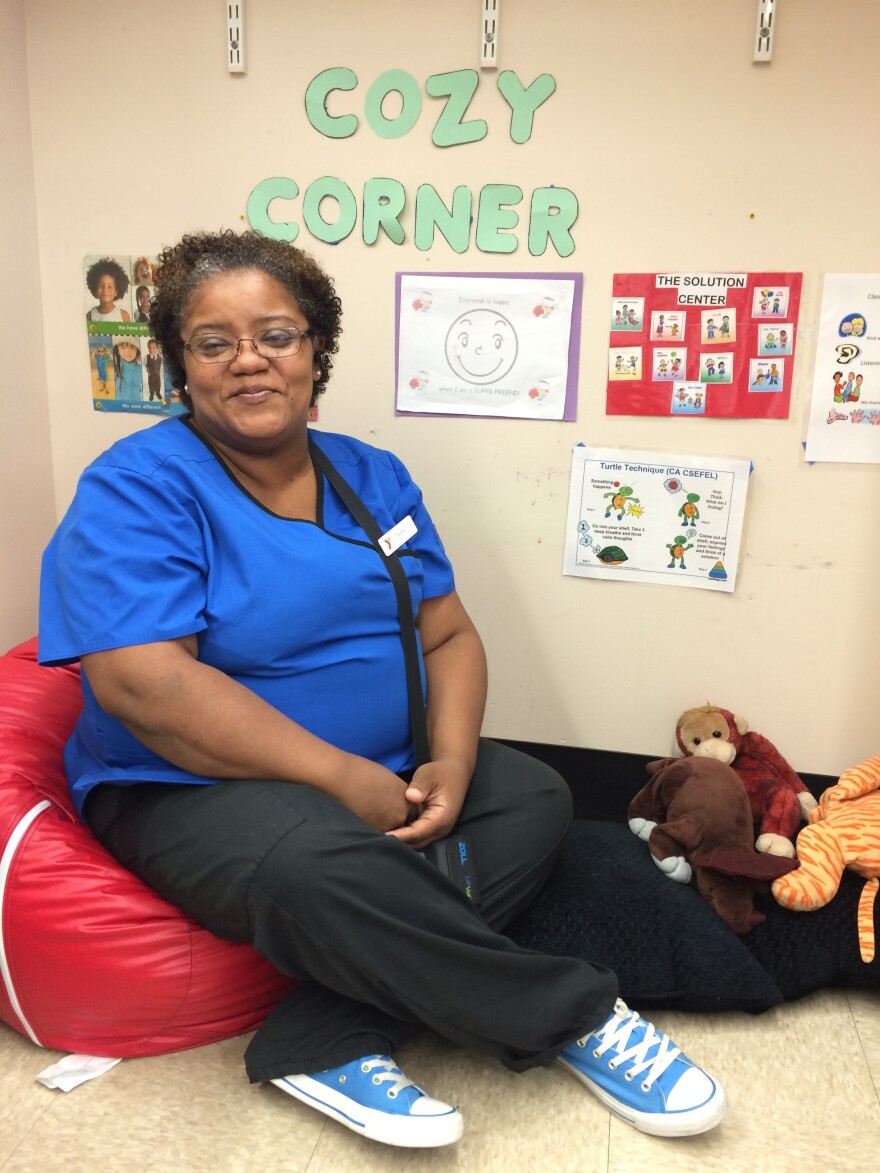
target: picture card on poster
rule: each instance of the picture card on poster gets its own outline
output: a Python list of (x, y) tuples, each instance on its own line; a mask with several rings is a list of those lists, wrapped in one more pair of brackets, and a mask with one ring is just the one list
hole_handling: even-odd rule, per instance
[(576, 408), (583, 274), (469, 274), (400, 273), (396, 274), (396, 410), (398, 414), (456, 415), (548, 420), (575, 420)]

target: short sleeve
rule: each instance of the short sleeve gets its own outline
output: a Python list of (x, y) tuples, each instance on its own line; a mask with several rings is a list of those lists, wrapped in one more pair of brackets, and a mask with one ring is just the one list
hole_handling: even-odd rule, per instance
[(160, 478), (104, 463), (88, 468), (80, 480), (74, 500), (44, 554), (41, 574), (39, 660), (47, 664), (67, 663), (91, 652), (177, 638), (204, 630), (206, 603), (206, 532), (199, 506), (189, 497), (180, 498)]
[(400, 484), (401, 494), (398, 506), (398, 517), (411, 516), (417, 528), (417, 532), (405, 545), (404, 549), (412, 549), (420, 558), (424, 575), (423, 598), (437, 597), (451, 593), (455, 588), (453, 569), (435, 525), (424, 503), (421, 492), (402, 463), (394, 454), (388, 453)]

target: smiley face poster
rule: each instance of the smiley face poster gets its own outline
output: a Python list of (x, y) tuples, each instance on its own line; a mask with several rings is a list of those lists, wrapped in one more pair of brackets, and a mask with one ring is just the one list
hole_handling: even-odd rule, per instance
[(575, 419), (582, 284), (581, 274), (462, 274), (398, 273), (396, 280), (396, 410), (400, 413), (566, 420)]

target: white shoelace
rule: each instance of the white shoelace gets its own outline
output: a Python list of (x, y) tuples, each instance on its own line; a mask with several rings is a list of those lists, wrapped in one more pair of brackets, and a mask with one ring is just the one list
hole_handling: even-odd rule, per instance
[(362, 1060), (361, 1069), (364, 1073), (373, 1072), (372, 1079), (373, 1084), (389, 1084), (386, 1090), (388, 1097), (394, 1099), (400, 1092), (409, 1087), (414, 1087), (421, 1094), (425, 1094), (415, 1083), (407, 1078), (390, 1058), (386, 1056), (376, 1056)]
[[(625, 1073), (625, 1079), (630, 1080), (647, 1071), (642, 1087), (646, 1092), (681, 1053), (666, 1035), (655, 1031), (654, 1027), (618, 999), (615, 1005), (613, 1015), (605, 1025), (593, 1034), (578, 1040), (578, 1045), (587, 1046), (592, 1039), (599, 1042), (593, 1053), (597, 1059), (610, 1050), (617, 1050), (618, 1056), (608, 1062), (612, 1070), (625, 1063), (632, 1064)], [(644, 1037), (627, 1049), (631, 1035), (636, 1028), (644, 1031)], [(652, 1056), (648, 1055), (656, 1046), (657, 1052)]]

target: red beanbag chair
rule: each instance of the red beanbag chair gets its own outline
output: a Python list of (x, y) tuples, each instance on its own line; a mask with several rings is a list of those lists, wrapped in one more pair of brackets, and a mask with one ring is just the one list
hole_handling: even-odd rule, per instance
[(46, 668), (36, 664), (36, 639), (0, 655), (0, 1018), (39, 1045), (55, 1049), (121, 1058), (160, 1054), (202, 1045), (255, 1029), (293, 984), (248, 945), (221, 941), (151, 891), (108, 854), (74, 812), (64, 776), (61, 753), (82, 706), (78, 667)]

